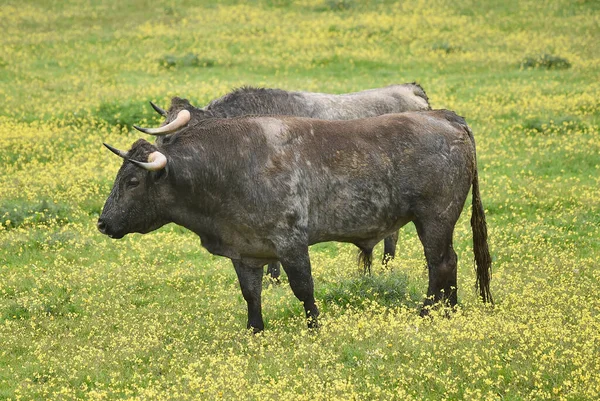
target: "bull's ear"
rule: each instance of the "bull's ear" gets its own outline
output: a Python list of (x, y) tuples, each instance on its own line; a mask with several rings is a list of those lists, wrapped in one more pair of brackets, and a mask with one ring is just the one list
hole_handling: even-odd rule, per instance
[(151, 173), (151, 178), (152, 176), (153, 181), (157, 182), (165, 179), (168, 175), (169, 168), (168, 165), (166, 167), (160, 170), (155, 171)]
[(186, 109), (192, 107), (192, 106), (188, 100), (183, 98), (177, 97), (173, 97), (171, 101), (170, 109)]

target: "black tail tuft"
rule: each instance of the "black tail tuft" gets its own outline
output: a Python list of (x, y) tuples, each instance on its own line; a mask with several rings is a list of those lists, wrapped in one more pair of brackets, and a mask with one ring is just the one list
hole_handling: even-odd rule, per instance
[(471, 225), (473, 233), (473, 246), (475, 258), (476, 284), (483, 302), (488, 302), (493, 303), (492, 296), (490, 290), (490, 284), (492, 272), (492, 262), (487, 240), (487, 225), (483, 208), (480, 196), (478, 184), (477, 171), (475, 171), (475, 175), (473, 180), (472, 197), (472, 210)]
[(473, 246), (475, 263), (476, 281), (476, 287), (478, 288), (480, 296), (484, 302), (494, 303), (490, 289), (490, 284), (492, 273), (492, 261), (488, 245), (487, 224), (479, 190), (478, 177), (474, 137), (470, 129), (465, 125), (473, 145), (474, 153), (473, 157), (474, 169), (472, 184), (472, 209), (471, 224), (473, 235)]

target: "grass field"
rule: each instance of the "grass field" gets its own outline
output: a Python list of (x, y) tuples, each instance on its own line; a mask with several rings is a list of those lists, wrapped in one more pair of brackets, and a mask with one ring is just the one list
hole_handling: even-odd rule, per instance
[[(600, 3), (594, 0), (516, 1), (433, 0), (408, 2), (341, 0), (269, 0), (244, 3), (179, 0), (82, 1), (4, 0), (0, 6), (0, 213), (0, 400), (198, 400), (203, 399), (280, 400), (600, 400)], [(477, 142), (482, 196), (488, 219), (493, 266), (494, 308), (477, 301), (468, 208), (455, 230), (455, 246), (459, 259), (459, 310), (450, 318), (420, 319), (417, 312), (428, 282), (423, 251), (411, 224), (400, 231), (399, 256), (386, 270), (377, 264), (370, 278), (359, 273), (354, 246), (333, 243), (319, 244), (311, 249), (318, 305), (322, 311), (322, 328), (317, 334), (307, 331), (302, 308), (284, 279), (280, 287), (265, 280), (262, 305), (267, 330), (258, 336), (245, 332), (246, 308), (230, 261), (206, 253), (196, 236), (172, 224), (144, 237), (136, 233), (116, 242), (98, 233), (95, 224), (121, 162), (100, 145), (104, 141), (125, 149), (143, 135), (130, 125), (158, 125), (161, 121), (148, 105), (150, 99), (167, 108), (172, 96), (186, 97), (199, 106), (243, 84), (340, 93), (417, 80), (426, 89), (433, 107), (453, 109), (470, 123)]]

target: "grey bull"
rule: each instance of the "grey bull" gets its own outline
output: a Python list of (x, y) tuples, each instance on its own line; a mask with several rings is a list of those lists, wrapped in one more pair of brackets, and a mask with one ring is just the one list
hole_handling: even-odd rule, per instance
[(413, 222), (423, 245), (429, 276), (427, 295), (421, 313), (425, 316), (433, 303), (444, 302), (452, 306), (457, 304), (457, 256), (453, 248), (453, 230), (472, 187), (472, 228), (478, 292), (484, 302), (490, 301), (491, 260), (487, 242), (487, 228), (479, 190), (474, 137), (464, 119), (447, 110), (402, 113), (349, 121), (332, 121), (287, 117), (250, 117), (194, 121), (189, 111), (176, 102), (170, 110), (179, 122), (176, 132), (158, 145), (140, 139), (126, 152), (107, 146), (124, 160), (98, 222), (98, 230), (113, 238), (120, 238), (131, 232), (147, 233), (171, 222), (184, 226), (198, 235), (208, 252), (230, 258), (233, 262), (248, 309), (248, 327), (260, 332), (264, 328), (261, 304), (262, 266), (278, 259), (287, 273), (293, 293), (303, 303), (309, 327), (317, 327), (319, 311), (316, 305), (308, 249), (309, 245), (325, 241), (351, 242), (362, 249), (368, 249), (409, 222)]
[[(206, 118), (228, 118), (246, 115), (284, 115), (332, 120), (346, 120), (407, 111), (430, 110), (428, 98), (422, 87), (415, 83), (407, 83), (343, 94), (331, 94), (263, 88), (243, 87), (211, 102), (205, 108), (195, 108), (188, 103), (185, 107), (192, 113), (194, 121)], [(383, 263), (395, 256), (398, 233), (396, 232), (385, 239)], [(361, 255), (365, 270), (370, 270), (371, 258), (371, 250), (363, 249)], [(269, 264), (268, 272), (275, 278), (279, 277), (280, 270), (277, 261)], [(155, 110), (167, 118), (166, 125), (175, 119), (177, 115), (169, 114), (151, 102)], [(159, 137), (158, 142), (164, 140)]]

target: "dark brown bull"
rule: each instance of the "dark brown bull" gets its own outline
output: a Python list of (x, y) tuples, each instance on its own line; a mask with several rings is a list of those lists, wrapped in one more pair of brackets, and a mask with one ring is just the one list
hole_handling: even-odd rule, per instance
[[(186, 106), (196, 120), (211, 118), (228, 118), (246, 115), (283, 115), (331, 120), (346, 120), (399, 112), (425, 110), (431, 110), (428, 98), (422, 87), (415, 83), (406, 83), (342, 94), (332, 94), (298, 91), (287, 91), (279, 89), (246, 87), (240, 88), (210, 102), (206, 107), (200, 108), (193, 107), (188, 102)], [(168, 133), (175, 124), (173, 122), (176, 116), (168, 113), (151, 102), (152, 107), (160, 114), (167, 118), (168, 124), (156, 129), (147, 129), (135, 127), (143, 132), (157, 134)], [(385, 239), (383, 263), (394, 258), (398, 235), (397, 231)], [(366, 271), (370, 271), (372, 250), (362, 250), (361, 256)], [(269, 263), (268, 273), (274, 278), (278, 279), (280, 271), (278, 262)], [(157, 144), (163, 141), (162, 137), (158, 137)]]
[(402, 113), (349, 121), (331, 121), (286, 117), (252, 117), (195, 121), (186, 110), (171, 109), (185, 124), (158, 146), (139, 139), (127, 153), (110, 148), (124, 160), (98, 222), (99, 231), (115, 239), (132, 232), (146, 233), (172, 221), (197, 233), (207, 251), (232, 259), (248, 309), (248, 326), (259, 332), (264, 328), (261, 309), (262, 266), (278, 259), (286, 271), (292, 291), (303, 303), (310, 328), (317, 326), (318, 309), (315, 303), (308, 246), (323, 241), (351, 242), (362, 249), (368, 249), (409, 222), (413, 222), (423, 245), (429, 271), (429, 284), (422, 314), (428, 314), (428, 306), (443, 300), (452, 306), (457, 304), (457, 257), (452, 244), (453, 230), (472, 186), (472, 219), (477, 283), (482, 301), (491, 301), (489, 286), (491, 267), (484, 213), (479, 192), (474, 138), (464, 119), (447, 110)]

